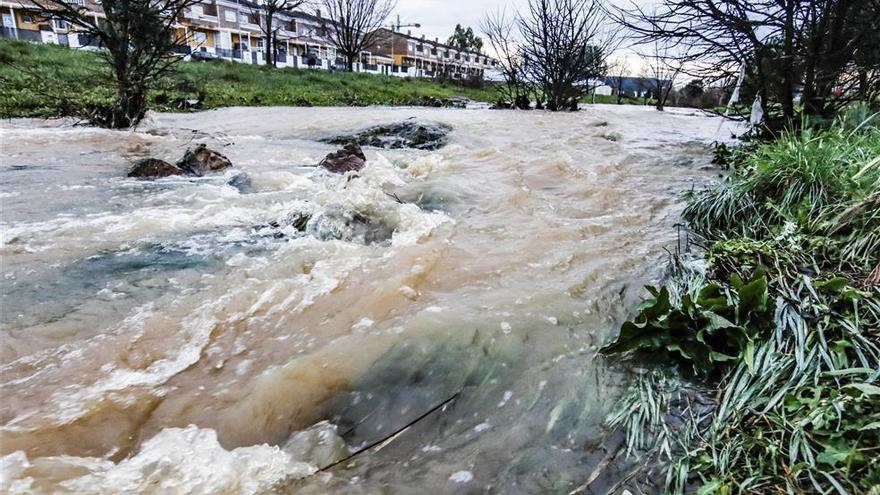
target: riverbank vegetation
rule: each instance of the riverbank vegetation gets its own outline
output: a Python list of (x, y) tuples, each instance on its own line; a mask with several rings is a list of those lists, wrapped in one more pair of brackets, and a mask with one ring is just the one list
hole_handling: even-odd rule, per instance
[[(353, 106), (376, 105), (432, 105), (452, 97), (460, 96), (479, 101), (490, 102), (496, 97), (492, 86), (476, 88), (427, 79), (410, 79), (355, 73), (314, 70), (280, 69), (221, 61), (209, 62), (181, 62), (149, 91), (146, 97), (149, 108), (159, 111), (175, 111), (216, 108), (228, 106)], [(0, 79), (3, 89), (0, 99), (0, 118), (76, 116), (87, 118), (96, 109), (113, 102), (117, 93), (99, 54), (52, 45), (43, 45), (0, 39)]]
[(880, 494), (880, 140), (880, 62), (876, 34), (878, 2), (733, 0), (729, 2), (662, 0), (650, 11), (634, 6), (612, 10), (612, 14), (637, 45), (666, 48), (665, 64), (685, 70), (689, 76), (731, 87), (731, 101), (723, 111), (749, 116), (752, 140), (738, 147), (718, 146), (715, 161), (729, 167), (729, 175), (714, 187), (689, 193), (682, 220), (689, 240), (695, 240), (701, 254), (696, 260), (677, 252), (664, 285), (652, 288), (634, 318), (622, 326), (618, 339), (601, 349), (607, 355), (629, 355), (643, 372), (608, 424), (625, 432), (627, 453), (650, 460), (632, 475), (657, 490), (650, 482), (662, 478), (669, 493), (799, 493)]
[[(616, 341), (602, 349), (607, 355), (632, 351), (665, 364), (650, 366), (610, 420), (612, 426), (626, 429), (630, 453), (665, 461), (667, 490), (674, 493), (877, 493), (880, 482), (880, 226), (880, 115), (864, 118), (842, 117), (832, 129), (786, 133), (777, 140), (727, 152), (730, 175), (712, 188), (691, 192), (682, 218), (702, 249), (702, 258), (694, 264), (676, 256), (671, 276), (662, 287), (653, 288), (633, 320), (624, 325)], [(682, 400), (682, 390), (698, 387), (706, 407)]]

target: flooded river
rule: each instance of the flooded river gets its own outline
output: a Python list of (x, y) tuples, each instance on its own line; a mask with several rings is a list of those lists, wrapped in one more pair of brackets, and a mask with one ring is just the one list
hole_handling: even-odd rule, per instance
[[(603, 493), (622, 476), (623, 465), (611, 460), (620, 443), (603, 428), (603, 420), (631, 376), (630, 371), (595, 353), (637, 303), (643, 285), (662, 276), (668, 250), (675, 250), (682, 192), (713, 177), (708, 145), (718, 138), (718, 120), (684, 111), (661, 113), (638, 107), (594, 106), (577, 113), (391, 108), (235, 108), (192, 114), (153, 114), (137, 133), (74, 127), (67, 122), (3, 121), (0, 166), (2, 194), (2, 314), (0, 442), (4, 491), (48, 493), (566, 493), (590, 481), (585, 493)], [(355, 177), (329, 173), (312, 165), (336, 147), (317, 140), (344, 131), (412, 118), (451, 125), (448, 145), (437, 151), (365, 149), (369, 164)], [(130, 161), (150, 155), (173, 162), (196, 143), (204, 143), (232, 159), (232, 171), (201, 178), (125, 179)], [(335, 219), (368, 216), (392, 237), (350, 232), (326, 236)], [(305, 233), (286, 225), (299, 213), (311, 216)], [(251, 181), (246, 189), (235, 185), (243, 172)]]

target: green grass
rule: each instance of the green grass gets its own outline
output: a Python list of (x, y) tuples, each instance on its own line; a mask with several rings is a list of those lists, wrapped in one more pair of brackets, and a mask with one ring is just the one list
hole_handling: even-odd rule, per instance
[[(495, 90), (488, 83), (482, 88), (470, 88), (455, 84), (425, 79), (411, 79), (365, 74), (333, 72), (318, 70), (277, 69), (224, 61), (210, 62), (182, 62), (178, 64), (176, 73), (150, 94), (150, 109), (162, 111), (180, 110), (182, 100), (205, 97), (201, 108), (213, 108), (229, 106), (267, 106), (272, 105), (307, 106), (421, 105), (429, 98), (463, 96), (479, 101), (489, 102), (498, 99)], [(110, 103), (114, 94), (112, 81), (99, 54), (52, 45), (43, 45), (0, 39), (0, 79), (3, 89), (0, 99), (0, 117), (48, 117), (77, 114), (90, 105)]]
[[(642, 355), (670, 355), (677, 366), (658, 367), (641, 377), (608, 423), (627, 432), (629, 453), (666, 461), (666, 490), (672, 493), (880, 493), (880, 149), (880, 130), (866, 118), (858, 125), (843, 118), (832, 129), (781, 136), (778, 140), (728, 154), (732, 169), (726, 181), (690, 195), (683, 218), (704, 245), (705, 272), (677, 262), (670, 280), (643, 304), (636, 319), (626, 325), (618, 341), (605, 348), (606, 352), (635, 350)], [(669, 381), (699, 383), (716, 402), (709, 412), (698, 412), (673, 400), (680, 393)], [(749, 307), (759, 298), (761, 312), (736, 312), (745, 302), (741, 280), (761, 280), (761, 291), (751, 291)], [(707, 346), (725, 352), (715, 360), (699, 359)]]

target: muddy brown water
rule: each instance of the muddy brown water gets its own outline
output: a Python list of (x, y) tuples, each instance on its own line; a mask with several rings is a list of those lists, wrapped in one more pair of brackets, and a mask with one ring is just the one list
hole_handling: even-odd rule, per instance
[[(708, 144), (723, 137), (717, 119), (690, 112), (596, 105), (577, 113), (391, 108), (233, 108), (194, 114), (155, 114), (135, 133), (72, 127), (68, 121), (3, 121), (0, 169), (2, 192), (2, 320), (0, 432), (4, 490), (12, 492), (300, 493), (530, 493), (571, 491), (603, 466), (594, 488), (611, 485), (620, 470), (602, 463), (612, 449), (602, 422), (631, 375), (595, 353), (637, 302), (642, 285), (662, 277), (667, 254), (677, 246), (676, 222), (684, 192), (713, 178)], [(411, 117), (450, 124), (449, 145), (437, 151), (367, 149), (368, 166), (354, 179), (310, 167), (334, 147), (316, 139)], [(124, 178), (128, 163), (148, 155), (174, 161), (186, 148), (203, 142), (229, 156), (236, 169), (216, 176), (145, 181)], [(391, 240), (369, 243), (288, 229), (280, 233), (265, 225), (304, 210), (315, 218), (342, 218), (361, 213), (393, 229)], [(387, 437), (453, 395), (452, 401), (385, 443), (325, 472), (311, 474), (329, 460), (315, 453), (331, 439), (349, 453)], [(290, 444), (290, 437), (324, 420), (310, 442)], [(244, 193), (227, 183), (239, 172), (249, 175), (251, 188)]]

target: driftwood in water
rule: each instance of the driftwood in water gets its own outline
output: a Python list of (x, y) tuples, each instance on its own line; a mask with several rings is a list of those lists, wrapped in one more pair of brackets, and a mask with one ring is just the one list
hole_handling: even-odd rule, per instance
[(326, 471), (353, 458), (363, 452), (378, 446), (381, 449), (407, 430), (412, 426), (439, 410), (453, 401), (460, 395), (460, 390), (444, 401), (433, 407), (429, 410), (393, 432), (365, 446), (346, 457), (333, 463), (319, 469), (320, 472)]

